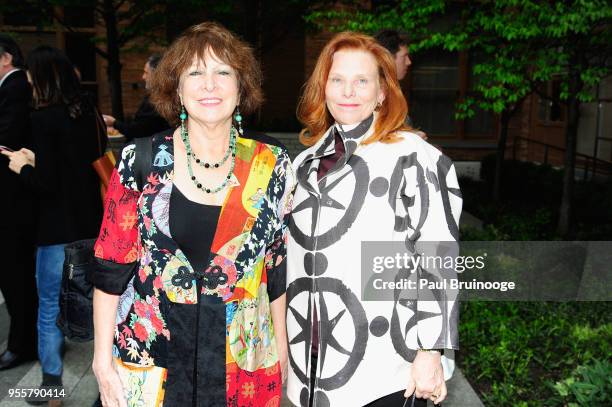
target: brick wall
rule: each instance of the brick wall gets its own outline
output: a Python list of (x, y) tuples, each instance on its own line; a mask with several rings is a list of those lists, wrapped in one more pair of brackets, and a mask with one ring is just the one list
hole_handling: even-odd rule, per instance
[(314, 67), (321, 51), (327, 42), (333, 37), (334, 33), (323, 31), (324, 32), (310, 34), (306, 38), (304, 48), (305, 61), (304, 74), (304, 82), (308, 79), (314, 69)]
[[(141, 53), (126, 52), (121, 54), (122, 72), (122, 90), (124, 113), (126, 117), (134, 114), (138, 107), (144, 96), (144, 84), (142, 80), (143, 67), (151, 52)], [(106, 60), (98, 56), (97, 58), (98, 72), (98, 102), (103, 113), (111, 114), (111, 108), (110, 87), (107, 79), (106, 70), (108, 65)]]

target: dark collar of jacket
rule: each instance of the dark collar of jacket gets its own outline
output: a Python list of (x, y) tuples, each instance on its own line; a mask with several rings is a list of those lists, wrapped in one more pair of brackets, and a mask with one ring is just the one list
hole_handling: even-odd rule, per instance
[(373, 132), (374, 114), (373, 114), (350, 130), (346, 131), (342, 130), (342, 125), (336, 123), (329, 128), (320, 141), (312, 147), (314, 153), (308, 155), (299, 165), (296, 172), (296, 177), (299, 184), (312, 193), (317, 194), (318, 189), (317, 172), (321, 158), (327, 156), (335, 154), (335, 138), (337, 134), (341, 137), (344, 147), (344, 154), (327, 173), (326, 177), (335, 173), (344, 167), (356, 150), (362, 140), (368, 137)]

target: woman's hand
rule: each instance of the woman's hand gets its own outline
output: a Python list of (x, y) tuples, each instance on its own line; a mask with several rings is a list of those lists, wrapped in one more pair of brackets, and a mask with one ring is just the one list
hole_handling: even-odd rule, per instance
[(104, 407), (127, 407), (127, 402), (124, 395), (123, 386), (120, 378), (112, 362), (110, 363), (97, 363), (94, 356), (94, 362), (92, 365), (92, 369), (96, 377), (98, 383), (101, 401)]
[(30, 150), (23, 148), (18, 151), (13, 152), (5, 151), (0, 152), (9, 158), (9, 169), (15, 173), (19, 174), (24, 166), (27, 165), (35, 166), (35, 154)]
[(102, 116), (105, 123), (107, 127), (114, 127), (116, 120), (113, 116), (103, 114)]
[(279, 358), (279, 362), (281, 373), (282, 383), (286, 382), (288, 374), (288, 348), (287, 341), (277, 337), (277, 347)]
[(407, 388), (404, 396), (408, 399), (415, 391), (418, 398), (431, 399), (435, 404), (439, 404), (446, 398), (447, 392), (441, 361), (441, 356), (439, 352), (433, 352), (417, 351), (417, 355), (412, 364)]
[(283, 293), (282, 295), (273, 301), (270, 305), (273, 325), (281, 373), (282, 383), (286, 381), (288, 373), (288, 341), (286, 327), (286, 293)]

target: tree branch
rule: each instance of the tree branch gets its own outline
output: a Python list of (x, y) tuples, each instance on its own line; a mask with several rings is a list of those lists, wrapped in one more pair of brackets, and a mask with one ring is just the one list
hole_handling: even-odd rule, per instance
[[(72, 33), (77, 33), (74, 29), (63, 21), (56, 12), (53, 12), (53, 19), (56, 21), (69, 32)], [(93, 43), (94, 50), (97, 54), (106, 59), (108, 59), (108, 54), (104, 51), (94, 44)]]
[(125, 5), (126, 0), (122, 0), (114, 7), (117, 12), (123, 5), (124, 3)]
[(97, 1), (94, 9), (99, 15), (103, 16), (105, 12), (104, 7), (103, 9)]
[[(128, 34), (124, 32), (117, 38), (117, 43), (118, 43), (120, 47), (136, 36), (136, 34)], [(127, 25), (129, 27), (133, 27), (139, 19), (143, 18), (142, 17), (146, 12), (147, 11), (143, 9), (130, 20)]]

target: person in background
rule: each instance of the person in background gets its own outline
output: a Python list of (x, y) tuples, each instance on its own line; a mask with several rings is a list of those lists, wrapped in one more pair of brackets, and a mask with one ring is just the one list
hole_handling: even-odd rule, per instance
[[(396, 30), (382, 30), (375, 35), (375, 39), (392, 54), (394, 60), (396, 71), (398, 81), (402, 81), (406, 76), (409, 68), (412, 64), (408, 49), (408, 44), (409, 42), (407, 36)], [(414, 124), (408, 113), (406, 119), (406, 124), (413, 128), (414, 133), (418, 135), (425, 140), (427, 140), (427, 136), (424, 132), (414, 128)]]
[[(39, 46), (30, 53), (27, 60), (28, 74), (33, 90), (33, 110), (31, 114), (33, 151), (24, 148), (14, 152), (1, 152), (9, 158), (9, 169), (17, 174), (24, 185), (36, 194), (38, 223), (36, 238), (37, 249), (36, 262), (36, 280), (39, 298), (38, 321), (38, 354), (43, 373), (42, 386), (62, 386), (63, 355), (64, 338), (56, 323), (59, 307), (59, 298), (64, 258), (64, 247), (67, 243), (96, 236), (102, 219), (102, 205), (99, 179), (91, 163), (99, 157), (98, 134), (102, 126), (96, 117), (97, 112), (89, 97), (84, 95), (73, 66), (64, 53), (58, 49), (47, 46)], [(47, 402), (28, 400), (30, 404), (43, 404)], [(56, 405), (60, 400), (51, 400), (48, 405)]]
[[(7, 160), (4, 156), (0, 156), (0, 183), (2, 187), (2, 199), (0, 199), (0, 213), (4, 214), (0, 227), (0, 246), (6, 254), (0, 267), (0, 287), (10, 319), (7, 348), (0, 355), (0, 370), (9, 369), (29, 360), (36, 359), (36, 315), (37, 301), (34, 274), (35, 270), (34, 243), (34, 217), (32, 213), (32, 196), (25, 191), (17, 176), (8, 169)], [(32, 91), (24, 71), (22, 54), (16, 42), (8, 35), (0, 34), (0, 144), (2, 151), (17, 150), (28, 144), (30, 128), (30, 119), (29, 115)]]
[(124, 135), (127, 142), (135, 138), (148, 137), (159, 132), (172, 128), (169, 124), (155, 109), (149, 100), (150, 85), (152, 74), (161, 60), (161, 56), (155, 53), (145, 62), (142, 78), (145, 84), (146, 93), (141, 103), (132, 120), (128, 120), (124, 121), (115, 119), (112, 115), (103, 115), (104, 122), (108, 126), (110, 130), (114, 128), (120, 133)]
[(408, 46), (408, 40), (405, 35), (396, 30), (383, 30), (375, 35), (375, 39), (392, 54), (395, 64), (398, 82), (404, 79), (412, 62), (409, 55)]

